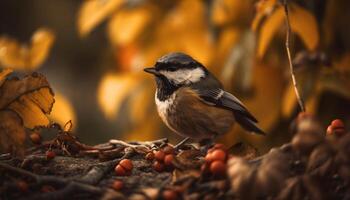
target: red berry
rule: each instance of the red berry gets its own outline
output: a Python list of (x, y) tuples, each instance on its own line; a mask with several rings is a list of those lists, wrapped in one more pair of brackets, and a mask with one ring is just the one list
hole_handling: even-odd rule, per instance
[(174, 155), (170, 154), (169, 154), (165, 156), (164, 160), (164, 164), (168, 166), (171, 166), (174, 159)]
[(165, 153), (162, 151), (156, 151), (155, 154), (155, 159), (159, 161), (163, 161), (165, 156)]
[(41, 187), (41, 192), (46, 193), (55, 191), (55, 188), (49, 185), (45, 185)]
[(326, 130), (327, 135), (332, 135), (333, 133), (333, 129), (331, 125), (330, 124), (327, 128), (327, 132)]
[(169, 190), (164, 190), (163, 193), (163, 199), (168, 200), (176, 200), (178, 199), (178, 195), (177, 192), (167, 189)]
[(132, 160), (126, 159), (124, 159), (120, 161), (119, 165), (120, 165), (127, 171), (131, 171), (133, 169), (133, 165), (131, 161)]
[(169, 146), (167, 146), (163, 148), (163, 152), (166, 154), (173, 154), (174, 152), (174, 148), (168, 145)]
[(49, 160), (53, 159), (56, 155), (57, 154), (53, 151), (50, 150), (46, 151), (46, 159)]
[(35, 144), (40, 144), (41, 142), (41, 136), (37, 133), (32, 133), (30, 136), (31, 141)]
[(124, 185), (122, 181), (120, 180), (115, 180), (112, 184), (112, 186), (111, 186), (113, 189), (118, 191), (122, 189)]
[(226, 164), (222, 161), (217, 160), (213, 162), (212, 162), (210, 166), (210, 170), (212, 174), (217, 175), (224, 175), (226, 172)]
[(22, 180), (18, 181), (17, 180), (16, 184), (20, 191), (23, 192), (28, 192), (29, 189), (27, 188), (29, 188), (27, 182), (26, 182)]
[(345, 126), (342, 120), (338, 119), (336, 119), (332, 121), (331, 124), (332, 128), (335, 129), (341, 128), (344, 129), (345, 127)]
[(337, 136), (339, 137), (345, 135), (346, 133), (345, 129), (342, 129), (341, 128), (333, 130), (333, 133)]
[(224, 161), (226, 160), (226, 152), (221, 149), (217, 149), (215, 150), (211, 153), (212, 155), (213, 160), (217, 160)]
[(161, 172), (164, 171), (164, 164), (158, 161), (155, 161), (153, 164), (153, 169), (157, 171), (157, 172)]
[(214, 160), (213, 153), (214, 152), (208, 152), (206, 156), (205, 157), (205, 161), (208, 163), (212, 162)]
[(149, 160), (153, 160), (155, 156), (153, 152), (150, 152), (146, 154), (145, 159)]
[(125, 176), (126, 175), (126, 171), (121, 165), (117, 165), (115, 168), (115, 172), (117, 176)]

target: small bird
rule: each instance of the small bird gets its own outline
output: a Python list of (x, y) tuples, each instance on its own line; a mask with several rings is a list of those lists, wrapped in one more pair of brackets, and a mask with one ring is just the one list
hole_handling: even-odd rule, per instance
[(190, 139), (201, 141), (207, 140), (212, 141), (218, 136), (228, 132), (236, 121), (247, 131), (259, 134), (265, 134), (257, 125), (257, 120), (245, 107), (241, 101), (231, 94), (225, 91), (220, 81), (201, 64), (190, 56), (179, 52), (174, 53), (170, 53), (158, 59), (154, 67), (144, 69), (145, 72), (154, 74), (157, 87), (155, 95), (155, 101), (159, 115), (165, 124), (173, 131), (186, 138), (176, 145), (178, 148)]

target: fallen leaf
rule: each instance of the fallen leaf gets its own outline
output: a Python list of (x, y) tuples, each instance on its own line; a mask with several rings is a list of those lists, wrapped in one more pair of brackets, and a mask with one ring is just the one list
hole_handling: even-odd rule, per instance
[(78, 31), (81, 37), (83, 37), (90, 33), (92, 29), (93, 29), (115, 11), (124, 3), (124, 0), (89, 0), (84, 2), (79, 9), (77, 27), (78, 25)]
[(15, 150), (19, 152), (23, 150), (22, 146), (24, 143), (26, 135), (25, 132), (21, 118), (14, 112), (9, 110), (4, 110), (0, 112), (0, 151), (1, 153), (6, 152), (10, 152)]
[(2, 78), (3, 83), (0, 89), (0, 137), (1, 141), (0, 143), (1, 147), (0, 148), (7, 151), (11, 150), (19, 152), (24, 142), (25, 136), (25, 128), (33, 129), (40, 126), (49, 126), (49, 120), (46, 115), (50, 113), (54, 102), (53, 93), (46, 79), (42, 74), (34, 73), (21, 79), (15, 78), (3, 80)]

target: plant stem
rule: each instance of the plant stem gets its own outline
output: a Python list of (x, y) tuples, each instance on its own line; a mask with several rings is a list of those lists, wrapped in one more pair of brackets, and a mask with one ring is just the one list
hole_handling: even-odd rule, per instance
[(283, 4), (285, 13), (286, 25), (287, 29), (286, 36), (286, 40), (285, 44), (288, 57), (289, 64), (290, 70), (291, 75), (295, 92), (301, 111), (304, 112), (306, 111), (302, 97), (300, 95), (299, 91), (297, 87), (297, 82), (295, 76), (294, 69), (292, 61), (291, 56), (289, 45), (291, 30), (289, 18), (288, 4), (287, 1), (289, 0), (283, 0)]

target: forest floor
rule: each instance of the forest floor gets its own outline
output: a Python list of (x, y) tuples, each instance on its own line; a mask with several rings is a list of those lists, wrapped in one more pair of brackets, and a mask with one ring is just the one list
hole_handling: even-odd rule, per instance
[(260, 157), (254, 148), (245, 144), (238, 144), (228, 149), (219, 143), (209, 149), (201, 148), (191, 144), (185, 146), (180, 150), (175, 150), (171, 144), (166, 139), (144, 142), (126, 142), (119, 140), (111, 140), (107, 143), (94, 146), (85, 145), (79, 142), (77, 138), (64, 131), (59, 132), (54, 140), (42, 142), (27, 150), (25, 156), (21, 158), (6, 154), (0, 154), (0, 199), (126, 199), (258, 199), (300, 199), (306, 197), (310, 199), (350, 199), (350, 134), (334, 129), (334, 133), (326, 136), (325, 132), (313, 118), (308, 117), (297, 124), (295, 136), (290, 143), (281, 146)]

